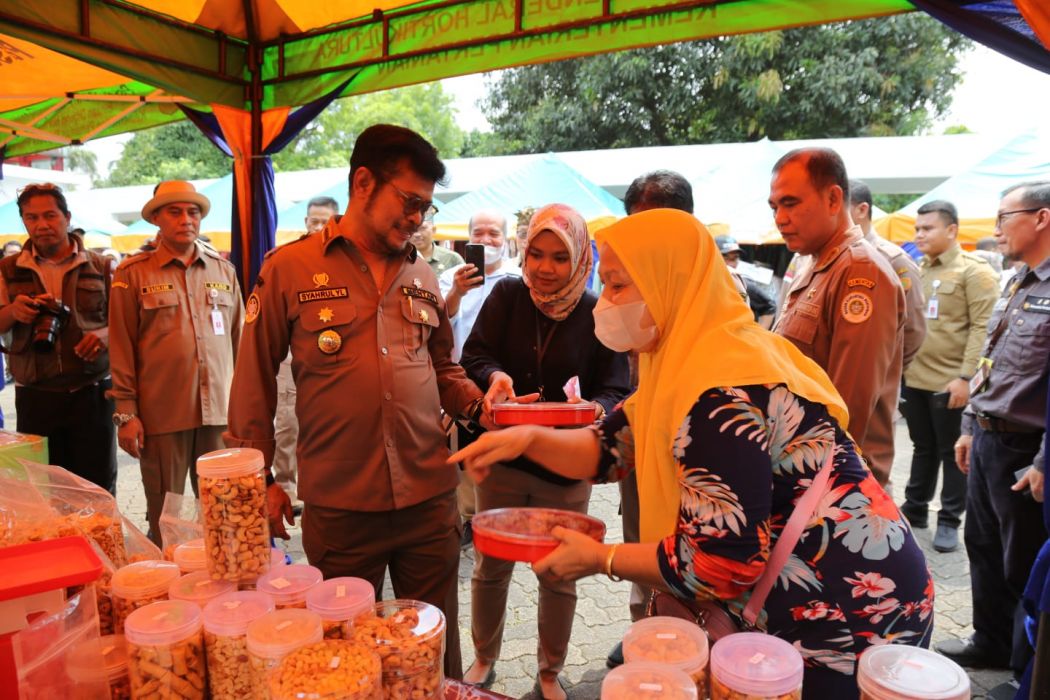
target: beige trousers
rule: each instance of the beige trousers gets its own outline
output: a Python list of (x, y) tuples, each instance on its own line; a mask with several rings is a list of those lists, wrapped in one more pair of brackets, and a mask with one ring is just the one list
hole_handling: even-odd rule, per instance
[(277, 403), (275, 417), (275, 447), (273, 467), (276, 482), (285, 491), (294, 504), (297, 500), (297, 467), (296, 450), (299, 428), (295, 411), (296, 389), (292, 375), (289, 355), (280, 365), (277, 377)]
[[(624, 543), (636, 543), (640, 541), (640, 520), (639, 497), (637, 483), (636, 472), (632, 469), (624, 479), (618, 482), (621, 495), (621, 513), (623, 533)], [(629, 601), (630, 616), (632, 621), (637, 621), (644, 618), (651, 589), (638, 583), (632, 583)]]
[(194, 495), (198, 495), (196, 459), (205, 453), (226, 448), (221, 435), (227, 426), (204, 426), (199, 428), (169, 433), (146, 435), (140, 459), (140, 469), (147, 505), (147, 517), (150, 539), (160, 546), (159, 518), (163, 507), (164, 497), (168, 491), (183, 494), (188, 473)]
[[(496, 464), (486, 480), (477, 486), (478, 512), (503, 507), (548, 507), (586, 513), (591, 490), (589, 481), (567, 486), (558, 486), (523, 471)], [(499, 658), (505, 622), (508, 593), (515, 563), (484, 556), (477, 551), (472, 581), (472, 634), (477, 658), (491, 664)], [(551, 582), (541, 577), (539, 581), (538, 631), (537, 659), (540, 673), (546, 677), (556, 676), (564, 667), (577, 599), (575, 582)]]

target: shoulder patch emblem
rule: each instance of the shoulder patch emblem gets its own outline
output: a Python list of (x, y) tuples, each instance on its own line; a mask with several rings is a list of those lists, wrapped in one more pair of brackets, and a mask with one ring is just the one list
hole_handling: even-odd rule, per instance
[(903, 288), (906, 292), (911, 290), (912, 285), (912, 281), (910, 276), (906, 276), (902, 274), (900, 278), (901, 283)]
[(846, 286), (851, 288), (861, 286), (872, 290), (876, 285), (876, 281), (862, 277), (848, 279)]
[(871, 316), (873, 309), (873, 303), (871, 297), (865, 293), (861, 292), (852, 292), (845, 297), (842, 303), (841, 312), (844, 319), (849, 322), (857, 324), (865, 322)]
[(253, 323), (258, 317), (260, 310), (260, 300), (257, 294), (253, 292), (248, 299), (245, 306), (245, 323), (248, 324)]
[(121, 281), (113, 281), (111, 285), (114, 288), (121, 288), (128, 289), (129, 287), (128, 283)]

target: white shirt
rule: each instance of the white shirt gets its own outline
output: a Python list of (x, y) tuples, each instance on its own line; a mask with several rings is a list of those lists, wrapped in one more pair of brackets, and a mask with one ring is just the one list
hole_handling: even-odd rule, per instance
[[(454, 347), (452, 353), (452, 360), (458, 363), (465, 343), (487, 297), (500, 279), (511, 276), (521, 276), (521, 271), (514, 260), (503, 259), (500, 268), (490, 274), (486, 274), (484, 284), (468, 291), (461, 299), (458, 313), (450, 319), (454, 337)], [(453, 285), (454, 274), (464, 265), (458, 265), (445, 271), (439, 279), (440, 291), (446, 298)]]

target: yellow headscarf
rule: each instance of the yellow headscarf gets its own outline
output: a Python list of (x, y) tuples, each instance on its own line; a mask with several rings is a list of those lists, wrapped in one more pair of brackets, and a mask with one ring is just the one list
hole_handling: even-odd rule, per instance
[(692, 216), (679, 210), (659, 209), (632, 215), (596, 233), (597, 243), (612, 247), (637, 286), (661, 333), (656, 350), (639, 354), (639, 387), (624, 405), (634, 434), (636, 469), (640, 501), (641, 541), (654, 543), (675, 532), (680, 503), (680, 487), (672, 449), (675, 435), (690, 410), (705, 390), (716, 387), (784, 383), (795, 394), (825, 406), (842, 427), (848, 425), (848, 409), (824, 371), (787, 340), (760, 327), (737, 292), (710, 232)]

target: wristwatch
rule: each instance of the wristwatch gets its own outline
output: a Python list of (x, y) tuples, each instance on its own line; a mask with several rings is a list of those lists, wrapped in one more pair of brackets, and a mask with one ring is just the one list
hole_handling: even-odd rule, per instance
[(112, 415), (112, 420), (114, 425), (119, 428), (124, 426), (134, 418), (136, 417), (135, 414), (118, 413), (119, 412)]

